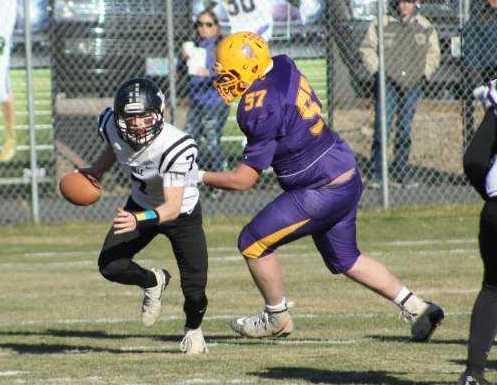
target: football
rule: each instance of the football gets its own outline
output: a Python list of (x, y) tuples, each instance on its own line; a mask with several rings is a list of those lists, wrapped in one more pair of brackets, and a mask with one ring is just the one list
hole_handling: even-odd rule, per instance
[(102, 192), (101, 184), (95, 178), (88, 174), (75, 170), (62, 176), (59, 182), (59, 189), (63, 197), (71, 203), (75, 205), (83, 206), (87, 206), (92, 204), (99, 200)]

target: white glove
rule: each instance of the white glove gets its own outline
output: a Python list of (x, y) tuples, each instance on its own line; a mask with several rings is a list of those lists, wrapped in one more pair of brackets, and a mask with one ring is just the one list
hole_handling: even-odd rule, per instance
[(490, 81), (487, 85), (483, 85), (478, 87), (473, 90), (473, 94), (474, 98), (481, 102), (485, 108), (492, 108), (497, 109), (497, 79), (495, 79)]
[(490, 197), (494, 197), (497, 196), (497, 163), (494, 157), (493, 162), (493, 163), (489, 171), (486, 176), (485, 186), (487, 195)]
[(203, 184), (203, 178), (206, 172), (207, 171), (202, 170), (198, 170), (198, 183)]

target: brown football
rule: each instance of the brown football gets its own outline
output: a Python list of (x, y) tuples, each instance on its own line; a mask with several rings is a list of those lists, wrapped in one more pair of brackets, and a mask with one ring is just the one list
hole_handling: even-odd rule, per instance
[(63, 197), (71, 203), (80, 206), (87, 206), (93, 204), (100, 198), (102, 191), (101, 184), (92, 176), (76, 170), (63, 175), (59, 182), (59, 188)]

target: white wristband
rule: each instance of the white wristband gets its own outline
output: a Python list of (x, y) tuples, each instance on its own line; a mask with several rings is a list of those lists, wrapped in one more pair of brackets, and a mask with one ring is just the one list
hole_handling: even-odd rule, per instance
[(206, 172), (207, 171), (199, 170), (198, 171), (198, 175), (199, 183), (203, 183), (203, 178)]

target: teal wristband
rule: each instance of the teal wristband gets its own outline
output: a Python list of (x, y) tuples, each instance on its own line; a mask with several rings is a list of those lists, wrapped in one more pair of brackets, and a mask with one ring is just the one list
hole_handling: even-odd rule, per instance
[(151, 228), (157, 226), (159, 223), (159, 215), (157, 211), (153, 209), (137, 212), (132, 213), (136, 220), (136, 226), (138, 230)]

